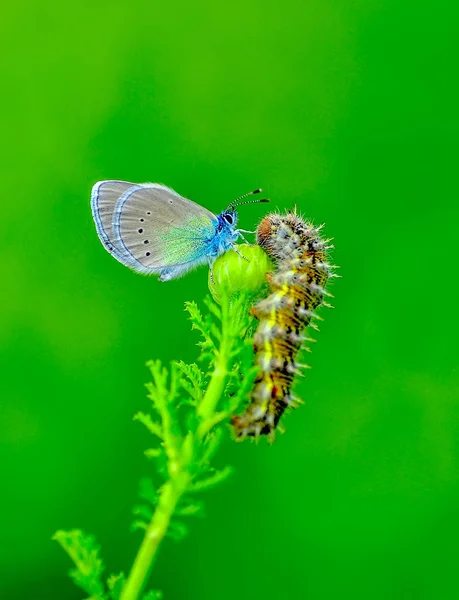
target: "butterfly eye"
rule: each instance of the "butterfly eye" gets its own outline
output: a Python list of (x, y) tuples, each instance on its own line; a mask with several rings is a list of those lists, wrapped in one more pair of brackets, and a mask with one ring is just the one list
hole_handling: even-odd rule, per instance
[(228, 224), (231, 225), (233, 224), (233, 217), (229, 214), (225, 214), (224, 217)]

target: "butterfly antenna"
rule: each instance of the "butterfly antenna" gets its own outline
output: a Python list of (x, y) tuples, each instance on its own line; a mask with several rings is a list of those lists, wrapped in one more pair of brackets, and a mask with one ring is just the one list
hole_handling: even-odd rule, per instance
[(241, 202), (244, 198), (263, 192), (261, 188), (252, 191), (247, 193), (237, 198), (228, 206), (227, 211), (232, 210), (237, 206), (253, 203), (265, 203), (270, 201), (268, 198), (250, 200)]

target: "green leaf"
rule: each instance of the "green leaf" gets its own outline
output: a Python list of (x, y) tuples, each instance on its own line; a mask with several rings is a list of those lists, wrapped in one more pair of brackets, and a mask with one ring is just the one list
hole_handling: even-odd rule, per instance
[(189, 530), (188, 526), (180, 521), (172, 520), (169, 523), (169, 527), (167, 531), (166, 536), (172, 539), (177, 542), (180, 541), (188, 534)]
[(203, 516), (204, 512), (204, 504), (200, 502), (193, 502), (188, 504), (184, 504), (176, 509), (175, 514), (178, 516)]
[(110, 600), (119, 600), (126, 579), (123, 571), (118, 574), (112, 574), (107, 580), (107, 585), (109, 589), (109, 596)]
[(150, 478), (145, 477), (140, 480), (139, 485), (139, 497), (147, 501), (153, 506), (155, 506), (157, 502), (159, 497), (157, 491), (156, 491), (152, 481)]
[(204, 444), (202, 458), (200, 463), (207, 468), (209, 462), (214, 455), (221, 443), (223, 436), (223, 429), (219, 428), (213, 431), (206, 436)]
[(132, 511), (134, 515), (142, 517), (147, 521), (149, 522), (152, 518), (153, 514), (152, 508), (149, 506), (141, 504), (142, 505), (136, 505), (134, 506)]
[(141, 422), (151, 433), (161, 439), (163, 439), (163, 434), (161, 424), (154, 422), (149, 414), (139, 411), (134, 415), (133, 420)]
[(243, 378), (240, 382), (236, 392), (229, 400), (229, 412), (232, 414), (236, 413), (247, 401), (254, 386), (256, 377), (260, 374), (260, 368), (256, 365), (247, 370)]
[(163, 444), (164, 449), (167, 456), (167, 467), (170, 474), (175, 472), (179, 463), (179, 450), (182, 438), (179, 421), (177, 415), (176, 402), (178, 391), (178, 375), (177, 368), (173, 365), (171, 366), (170, 375), (165, 367), (163, 367), (160, 361), (150, 361), (147, 363), (154, 381), (145, 384), (149, 392), (148, 397), (152, 400), (153, 404), (161, 419), (161, 425)]
[(218, 471), (216, 471), (211, 475), (205, 479), (199, 480), (192, 484), (189, 489), (190, 492), (200, 492), (208, 489), (214, 486), (228, 478), (232, 474), (233, 470), (231, 466), (227, 466), (222, 469)]
[(144, 455), (148, 458), (150, 459), (154, 459), (159, 457), (163, 454), (163, 450), (160, 448), (149, 448), (144, 451)]
[(223, 317), (222, 310), (209, 296), (204, 297), (204, 302), (209, 311), (217, 320), (217, 321), (221, 322)]
[(194, 302), (186, 302), (185, 307), (189, 314), (192, 325), (192, 329), (197, 329), (201, 334), (205, 341), (200, 344), (204, 351), (212, 351), (212, 353), (217, 349), (211, 335), (210, 331), (212, 324), (210, 317), (203, 318), (201, 313), (196, 303)]
[(178, 361), (174, 363), (184, 376), (179, 380), (182, 387), (190, 396), (193, 401), (192, 404), (195, 405), (201, 401), (206, 384), (205, 374), (203, 372), (196, 363), (187, 364), (182, 361)]
[(221, 342), (222, 338), (222, 335), (220, 330), (215, 323), (212, 323), (210, 326), (210, 331), (214, 338), (219, 342)]
[(162, 600), (163, 598), (163, 593), (159, 590), (150, 590), (142, 596), (142, 600)]
[(130, 530), (132, 532), (137, 532), (135, 531), (141, 530), (145, 531), (148, 527), (148, 523), (144, 521), (139, 519), (140, 520), (135, 520), (131, 523)]
[(101, 578), (104, 568), (103, 563), (99, 556), (100, 549), (93, 537), (85, 534), (80, 530), (75, 530), (67, 531), (59, 530), (54, 535), (52, 539), (58, 542), (67, 553), (77, 568), (70, 570), (69, 574), (75, 584), (81, 588), (95, 600), (103, 599), (105, 595), (104, 585)]

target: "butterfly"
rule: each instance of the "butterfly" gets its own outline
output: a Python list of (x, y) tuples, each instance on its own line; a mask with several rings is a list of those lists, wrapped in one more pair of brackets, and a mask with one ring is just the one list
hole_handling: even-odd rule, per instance
[(212, 273), (212, 265), (216, 258), (231, 248), (238, 252), (235, 244), (239, 237), (246, 241), (242, 233), (254, 233), (237, 228), (238, 215), (234, 207), (251, 202), (267, 202), (267, 199), (245, 202), (238, 202), (249, 195), (260, 193), (259, 189), (239, 197), (217, 216), (200, 205), (183, 197), (170, 188), (158, 183), (137, 184), (118, 180), (108, 180), (96, 183), (92, 188), (91, 199), (92, 213), (98, 235), (105, 248), (121, 263), (137, 272), (144, 274), (158, 274), (161, 281), (176, 279), (199, 265), (208, 263)]

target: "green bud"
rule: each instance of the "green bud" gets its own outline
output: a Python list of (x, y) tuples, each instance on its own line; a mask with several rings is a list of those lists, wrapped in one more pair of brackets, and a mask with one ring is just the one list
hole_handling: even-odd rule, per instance
[(224, 294), (231, 302), (244, 295), (249, 302), (253, 303), (266, 292), (267, 286), (266, 273), (274, 271), (274, 264), (262, 248), (245, 244), (241, 244), (237, 246), (239, 254), (232, 249), (217, 258), (212, 267), (214, 282), (211, 281), (210, 271), (208, 283), (213, 299), (220, 305)]

